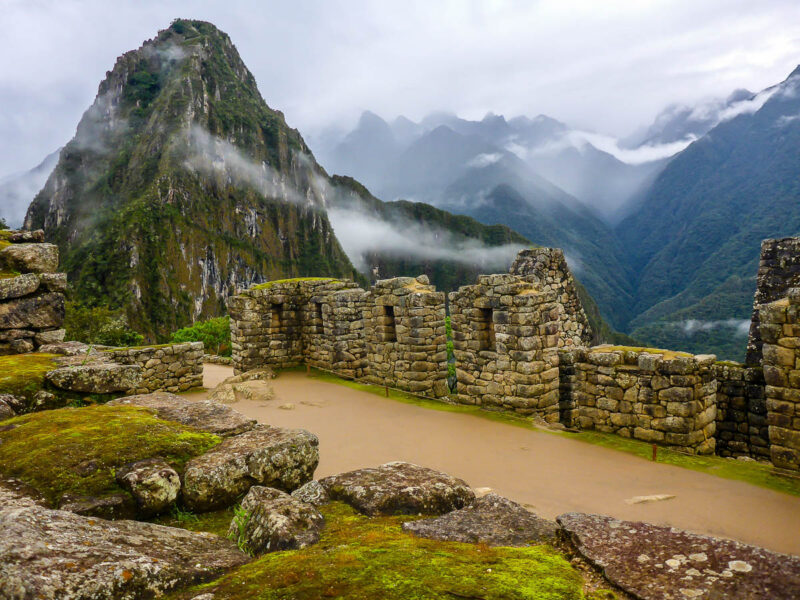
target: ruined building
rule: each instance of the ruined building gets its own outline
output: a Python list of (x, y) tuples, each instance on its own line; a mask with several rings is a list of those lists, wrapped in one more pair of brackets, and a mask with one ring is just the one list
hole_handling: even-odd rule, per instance
[[(380, 280), (367, 292), (353, 283), (327, 278), (307, 278), (270, 282), (246, 290), (229, 300), (234, 368), (240, 372), (264, 366), (282, 368), (306, 364), (352, 378), (432, 398), (514, 412), (572, 428), (602, 431), (695, 453), (770, 459), (778, 467), (800, 470), (800, 238), (764, 241), (746, 364), (718, 361), (714, 355), (695, 355), (656, 349), (591, 346), (593, 335), (561, 249), (543, 248), (521, 250), (508, 274), (480, 275), (477, 282), (446, 295), (436, 291), (425, 276)], [(447, 387), (446, 304), (450, 313), (456, 385), (452, 390)]]

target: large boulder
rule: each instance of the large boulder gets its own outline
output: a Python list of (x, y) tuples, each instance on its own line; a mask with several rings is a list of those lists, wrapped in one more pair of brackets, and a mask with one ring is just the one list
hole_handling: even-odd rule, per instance
[(311, 479), (319, 461), (318, 437), (304, 430), (291, 430), (263, 425), (258, 425), (247, 432), (225, 439), (221, 444), (205, 454), (191, 460), (186, 464), (183, 480), (183, 501), (191, 510), (204, 511), (225, 507), (232, 504), (253, 485), (262, 485), (290, 492)]
[(578, 552), (602, 571), (608, 580), (635, 598), (642, 600), (739, 598), (751, 600), (768, 600), (800, 598), (800, 558), (777, 553), (731, 540), (714, 538), (672, 528), (637, 522), (620, 521), (606, 516), (569, 513), (558, 517), (557, 521)]
[(47, 293), (45, 294), (14, 299), (0, 304), (0, 329), (43, 329), (60, 327), (63, 322), (65, 314), (65, 306), (64, 295), (57, 293)]
[(475, 494), (464, 481), (438, 471), (406, 462), (391, 462), (376, 468), (366, 468), (331, 476), (320, 480), (321, 485), (326, 489), (331, 499), (345, 502), (368, 516), (405, 514), (421, 514), (438, 515), (462, 508), (475, 500)]
[(0, 394), (0, 421), (6, 420), (15, 416), (25, 408), (25, 404), (14, 396), (7, 394)]
[(141, 379), (141, 368), (137, 365), (124, 365), (113, 363), (90, 363), (85, 365), (77, 364), (58, 368), (46, 373), (46, 378), (56, 387), (69, 391), (100, 394), (126, 391), (136, 387)]
[(225, 405), (207, 400), (203, 401), (192, 401), (177, 395), (165, 392), (155, 392), (153, 393), (129, 396), (110, 401), (108, 405), (126, 405), (144, 407), (161, 419), (180, 423), (191, 426), (202, 431), (216, 434), (225, 437), (242, 433), (255, 427), (256, 421)]
[(0, 300), (5, 300), (25, 296), (34, 292), (39, 288), (40, 280), (36, 274), (29, 273), (13, 277), (0, 278)]
[(46, 507), (46, 500), (37, 490), (26, 484), (14, 478), (4, 478), (0, 477), (0, 511), (8, 510), (33, 506)]
[(163, 512), (174, 503), (180, 490), (181, 484), (179, 474), (162, 458), (156, 457), (127, 464), (117, 470), (115, 477), (120, 486), (130, 492), (137, 504), (139, 513), (143, 516), (152, 516)]
[(512, 501), (493, 493), (477, 499), (471, 505), (436, 518), (407, 522), (402, 525), (403, 530), (424, 538), (469, 543), (482, 543), (491, 546), (526, 546), (554, 540), (558, 528), (555, 522), (541, 518)]
[(236, 539), (255, 555), (283, 550), (303, 548), (318, 542), (324, 518), (314, 506), (303, 502), (278, 489), (259, 486), (252, 486), (242, 501), (241, 508), (242, 514), (234, 517), (227, 537)]
[(58, 506), (59, 510), (68, 511), (85, 517), (98, 517), (106, 519), (127, 519), (136, 517), (136, 506), (131, 496), (122, 492), (104, 495), (76, 495), (67, 493), (62, 496)]
[(59, 255), (57, 246), (49, 243), (20, 243), (7, 246), (0, 251), (0, 267), (23, 273), (52, 273), (58, 270)]
[(41, 228), (37, 230), (15, 230), (8, 235), (8, 240), (12, 243), (31, 243), (29, 242), (40, 243), (45, 241), (44, 232)]
[(130, 600), (160, 597), (170, 590), (214, 579), (229, 569), (245, 564), (250, 559), (231, 542), (218, 536), (134, 521), (108, 521), (97, 518), (88, 518), (64, 511), (47, 509), (15, 496), (14, 502), (9, 501), (0, 485), (0, 597), (12, 599), (72, 600)]

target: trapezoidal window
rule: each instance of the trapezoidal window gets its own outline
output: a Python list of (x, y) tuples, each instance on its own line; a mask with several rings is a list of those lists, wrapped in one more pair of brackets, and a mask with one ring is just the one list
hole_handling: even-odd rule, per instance
[(397, 342), (395, 311), (395, 307), (391, 305), (385, 305), (380, 307), (381, 309), (379, 320), (379, 330), (381, 334), (382, 341), (387, 342)]
[(324, 325), (322, 307), (322, 302), (315, 302), (314, 305), (315, 332), (318, 334), (324, 334)]
[(271, 304), (271, 328), (276, 329), (281, 328), (282, 322), (282, 316), (284, 307), (282, 303)]
[(474, 325), (479, 345), (479, 351), (495, 351), (496, 347), (495, 340), (495, 334), (493, 318), (493, 310), (489, 308), (480, 308), (478, 311), (477, 319)]

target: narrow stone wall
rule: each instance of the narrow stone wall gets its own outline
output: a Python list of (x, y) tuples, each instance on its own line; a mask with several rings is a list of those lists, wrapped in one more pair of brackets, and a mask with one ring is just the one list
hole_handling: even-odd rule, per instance
[(426, 276), (402, 277), (379, 281), (371, 289), (364, 315), (367, 367), (365, 379), (370, 382), (393, 387), (432, 397), (441, 397), (447, 395), (447, 358), (444, 293), (436, 291)]
[(716, 453), (721, 456), (745, 456), (764, 459), (769, 459), (769, 439), (764, 391), (763, 370), (759, 367), (747, 367), (741, 364), (729, 362), (718, 362), (713, 367), (714, 375), (718, 382), (717, 396), (716, 443)]
[(589, 349), (572, 351), (571, 360), (574, 365), (574, 382), (571, 394), (572, 409), (577, 410), (577, 425), (582, 429), (591, 429), (675, 447), (698, 454), (713, 454), (715, 447), (715, 431), (717, 382), (712, 368), (715, 361), (714, 355), (690, 355), (641, 349), (629, 349), (600, 346)]
[(176, 393), (202, 387), (203, 383), (203, 363), (204, 347), (202, 342), (188, 342), (184, 343), (126, 348), (117, 348), (106, 351), (114, 362), (125, 365), (138, 365), (141, 369), (141, 379), (137, 388), (128, 390), (128, 394), (139, 394), (160, 391)]
[(757, 289), (755, 295), (748, 344), (746, 363), (752, 366), (760, 366), (762, 339), (760, 331), (760, 307), (764, 304), (770, 303), (786, 297), (789, 290), (800, 286), (800, 238), (796, 237), (769, 239), (762, 241), (759, 267), (757, 277)]
[(535, 414), (550, 422), (559, 421), (559, 379), (557, 350), (560, 337), (561, 315), (555, 292), (542, 292), (532, 283), (514, 275), (480, 275), (476, 285), (463, 287), (449, 295), (458, 387), (457, 399), (461, 403), (503, 408), (524, 414)]
[(44, 242), (44, 234), (42, 230), (28, 231), (0, 230), (0, 355), (15, 354), (31, 352), (44, 345), (63, 341), (65, 332), (61, 329), (65, 314), (64, 294), (67, 284), (66, 274), (57, 272), (59, 259), (58, 247)]
[(529, 248), (519, 252), (510, 270), (510, 274), (518, 276), (535, 285), (537, 289), (543, 292), (555, 292), (556, 300), (561, 306), (561, 332), (558, 342), (558, 347), (587, 346), (592, 344), (593, 334), (576, 289), (575, 281), (568, 266), (562, 250), (558, 248)]
[(800, 470), (800, 287), (789, 290), (787, 297), (771, 303), (761, 305), (759, 309), (764, 374), (766, 398), (767, 418), (769, 426), (770, 454), (773, 464), (783, 468)]

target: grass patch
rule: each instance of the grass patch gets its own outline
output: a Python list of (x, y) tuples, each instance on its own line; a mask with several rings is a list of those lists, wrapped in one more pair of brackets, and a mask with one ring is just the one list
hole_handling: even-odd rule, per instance
[(228, 530), (231, 522), (234, 517), (234, 513), (231, 507), (221, 510), (204, 513), (193, 513), (174, 506), (172, 511), (156, 518), (152, 521), (157, 524), (185, 529), (191, 531), (212, 533), (223, 537), (227, 536)]
[[(524, 417), (505, 412), (488, 410), (475, 406), (453, 404), (419, 397), (401, 391), (389, 389), (389, 399), (434, 410), (466, 414), (551, 435), (557, 435), (635, 455), (647, 460), (652, 457), (652, 444), (611, 434), (592, 431), (566, 432), (545, 429)], [(657, 454), (659, 462), (706, 473), (728, 479), (738, 480), (754, 485), (793, 495), (800, 496), (800, 478), (776, 469), (771, 465), (757, 462), (739, 461), (716, 456), (699, 456), (686, 454), (660, 446)], [(311, 377), (323, 381), (337, 384), (385, 397), (384, 387), (342, 379), (336, 375), (311, 368)], [(290, 370), (304, 371), (306, 367), (298, 367)]]
[(55, 360), (58, 355), (37, 353), (0, 356), (0, 394), (10, 394), (30, 400), (36, 393), (44, 387), (46, 373), (58, 366)]
[(271, 553), (227, 574), (216, 581), (176, 595), (172, 598), (191, 598), (203, 592), (213, 592), (216, 598), (266, 600), (292, 598), (333, 598), (399, 600), (452, 598), (564, 600), (584, 600), (582, 577), (559, 552), (548, 546), (537, 546), (526, 548), (491, 548), (487, 546), (427, 540), (404, 533), (399, 526), (410, 517), (366, 518), (340, 502), (321, 507), (327, 522), (319, 543), (303, 550)]
[(684, 352), (654, 348), (615, 345), (613, 346), (601, 346), (593, 347), (588, 353), (603, 353), (619, 351), (626, 352), (660, 354), (666, 359), (681, 357), (691, 357), (694, 355)]
[(4, 421), (3, 426), (17, 426), (0, 433), (0, 474), (17, 478), (39, 490), (52, 505), (56, 506), (65, 493), (78, 495), (103, 496), (121, 491), (115, 480), (116, 469), (127, 463), (157, 456), (163, 457), (181, 475), (188, 460), (205, 452), (219, 443), (220, 438), (212, 434), (200, 432), (181, 424), (158, 419), (148, 411), (138, 407), (97, 405), (83, 408), (67, 408), (23, 415)]
[(21, 274), (17, 271), (11, 270), (6, 270), (0, 269), (0, 279), (8, 279), (16, 277), (20, 275)]
[(320, 281), (335, 282), (339, 281), (338, 279), (329, 277), (298, 277), (300, 278), (281, 279), (267, 282), (250, 287), (251, 290), (260, 290), (269, 289), (275, 285), (279, 284), (294, 283), (316, 281)]

